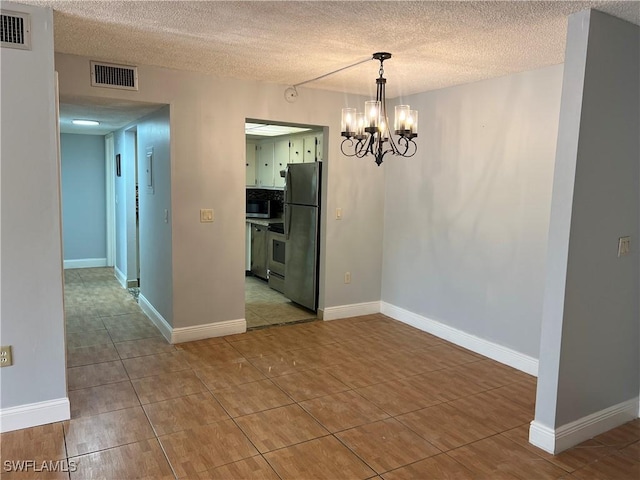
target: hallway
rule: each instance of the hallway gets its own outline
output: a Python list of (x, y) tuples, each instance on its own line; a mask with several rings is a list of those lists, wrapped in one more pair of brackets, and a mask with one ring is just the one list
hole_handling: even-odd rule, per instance
[(2, 460), (62, 460), (72, 471), (28, 475), (3, 470), (0, 479), (27, 478), (79, 480), (92, 479), (238, 479), (243, 478), (280, 479), (485, 479), (506, 478), (535, 479), (637, 479), (640, 472), (640, 419), (622, 426), (555, 457), (527, 444), (528, 425), (533, 417), (536, 379), (379, 314), (328, 322), (313, 322), (264, 328), (243, 334), (170, 346), (139, 309), (132, 296), (117, 283), (110, 268), (65, 271), (69, 394), (72, 420), (1, 434)]

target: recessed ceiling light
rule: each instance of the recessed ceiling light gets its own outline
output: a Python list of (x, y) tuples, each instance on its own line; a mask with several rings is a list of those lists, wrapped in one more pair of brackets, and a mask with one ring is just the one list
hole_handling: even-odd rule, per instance
[(248, 123), (245, 123), (245, 133), (250, 135), (263, 136), (276, 136), (287, 135), (311, 130), (310, 128), (296, 127), (277, 125), (268, 124)]
[(98, 121), (90, 120), (79, 119), (76, 119), (72, 120), (72, 123), (76, 125), (91, 126), (96, 126), (100, 124)]

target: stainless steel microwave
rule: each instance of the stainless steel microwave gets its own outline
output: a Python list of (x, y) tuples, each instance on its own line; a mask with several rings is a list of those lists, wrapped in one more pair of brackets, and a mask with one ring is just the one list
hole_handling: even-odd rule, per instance
[(251, 218), (271, 218), (271, 200), (247, 199), (246, 204), (246, 217)]

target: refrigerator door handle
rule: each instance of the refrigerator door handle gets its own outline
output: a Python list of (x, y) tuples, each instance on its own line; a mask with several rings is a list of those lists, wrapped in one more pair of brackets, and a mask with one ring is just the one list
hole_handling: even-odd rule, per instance
[(290, 231), (291, 225), (291, 209), (288, 204), (284, 203), (284, 226), (285, 240), (289, 240)]
[(287, 166), (286, 170), (285, 179), (284, 199), (284, 203), (291, 203), (291, 190), (292, 186), (291, 181), (291, 175), (290, 170)]

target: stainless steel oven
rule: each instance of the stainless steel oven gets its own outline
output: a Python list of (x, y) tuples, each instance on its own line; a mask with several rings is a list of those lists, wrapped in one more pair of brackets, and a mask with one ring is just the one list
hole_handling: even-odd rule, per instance
[(283, 224), (279, 223), (274, 223), (269, 225), (267, 237), (268, 271), (268, 283), (270, 287), (282, 293), (284, 292), (285, 258), (286, 240), (285, 238)]

